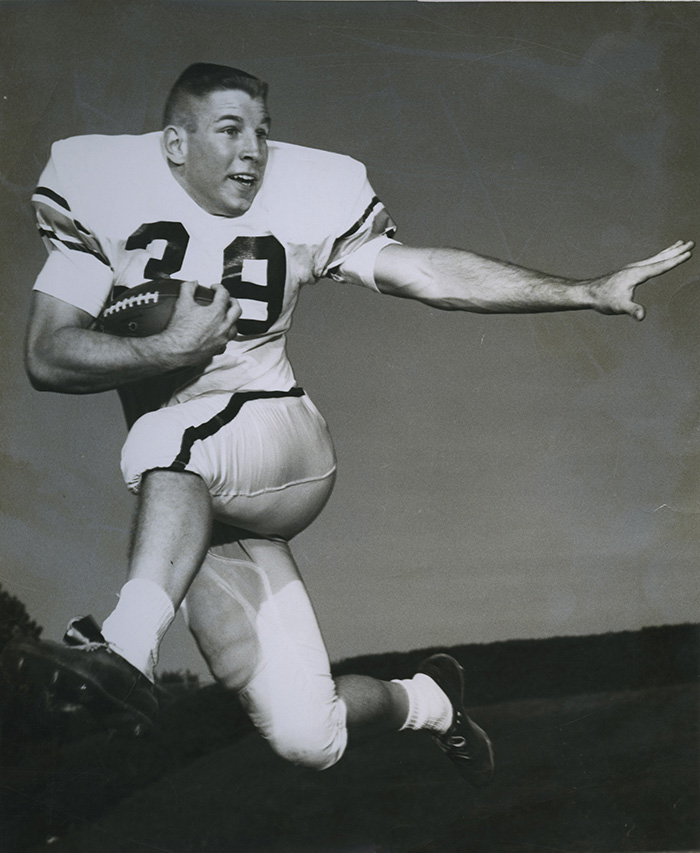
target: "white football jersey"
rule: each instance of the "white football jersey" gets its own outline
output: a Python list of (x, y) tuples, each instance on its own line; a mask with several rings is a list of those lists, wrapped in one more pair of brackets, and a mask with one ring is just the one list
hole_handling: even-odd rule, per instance
[[(39, 229), (50, 255), (34, 286), (97, 317), (111, 297), (146, 280), (167, 277), (196, 281), (205, 286), (221, 281), (243, 308), (236, 339), (204, 368), (121, 389), (126, 408), (142, 410), (204, 394), (250, 390), (288, 390), (295, 382), (285, 351), (285, 339), (301, 286), (324, 277), (374, 287), (373, 262), (396, 228), (372, 190), (363, 164), (345, 156), (278, 142), (269, 142), (269, 157), (262, 185), (249, 210), (236, 218), (211, 215), (199, 206), (172, 175), (162, 148), (160, 132), (136, 136), (81, 136), (56, 142), (33, 198)], [(129, 389), (148, 400), (128, 404)]]

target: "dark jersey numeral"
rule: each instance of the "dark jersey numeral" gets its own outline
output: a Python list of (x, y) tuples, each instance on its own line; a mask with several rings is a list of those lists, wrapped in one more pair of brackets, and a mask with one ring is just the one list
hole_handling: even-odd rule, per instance
[[(284, 247), (273, 235), (259, 237), (238, 236), (223, 251), (223, 261), (222, 282), (232, 297), (242, 301), (243, 312), (238, 322), (238, 333), (242, 335), (257, 335), (266, 333), (278, 319), (282, 310), (286, 277), (286, 259)], [(126, 241), (126, 250), (146, 249), (150, 243), (156, 240), (166, 240), (166, 245), (161, 258), (152, 258), (145, 264), (144, 275), (146, 279), (167, 278), (181, 269), (189, 241), (189, 234), (180, 222), (162, 221), (142, 224)]]
[(224, 258), (222, 282), (233, 298), (258, 303), (262, 316), (256, 319), (246, 316), (246, 305), (242, 305), (243, 313), (238, 322), (238, 333), (244, 335), (255, 335), (267, 332), (279, 317), (282, 309), (286, 276), (286, 260), (284, 247), (273, 235), (259, 237), (239, 236), (224, 249)]
[(144, 270), (144, 275), (147, 280), (167, 277), (180, 270), (182, 265), (189, 240), (189, 234), (180, 222), (161, 221), (153, 223), (145, 223), (133, 233), (126, 242), (126, 249), (146, 249), (149, 244), (156, 240), (166, 240), (166, 246), (161, 258), (151, 258), (147, 263)]

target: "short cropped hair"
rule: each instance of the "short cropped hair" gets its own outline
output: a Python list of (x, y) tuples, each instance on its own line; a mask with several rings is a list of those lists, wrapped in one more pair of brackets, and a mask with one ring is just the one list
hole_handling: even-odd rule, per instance
[(183, 127), (189, 132), (196, 131), (196, 122), (189, 108), (189, 104), (192, 98), (201, 98), (215, 91), (238, 90), (245, 92), (252, 98), (266, 100), (268, 88), (267, 84), (258, 78), (244, 71), (231, 67), (207, 63), (194, 63), (184, 70), (171, 89), (165, 104), (163, 122), (164, 127), (175, 124)]

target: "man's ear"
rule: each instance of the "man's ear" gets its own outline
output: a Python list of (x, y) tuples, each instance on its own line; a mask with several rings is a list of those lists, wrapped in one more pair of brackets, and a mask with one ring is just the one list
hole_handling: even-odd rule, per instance
[(163, 144), (166, 155), (171, 163), (178, 166), (183, 165), (186, 159), (187, 151), (187, 134), (185, 130), (174, 125), (170, 125), (163, 130)]

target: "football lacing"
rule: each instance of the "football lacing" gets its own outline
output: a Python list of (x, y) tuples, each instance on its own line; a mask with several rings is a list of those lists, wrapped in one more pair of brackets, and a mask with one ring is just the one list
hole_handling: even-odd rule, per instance
[(154, 292), (143, 293), (133, 296), (126, 297), (107, 307), (103, 312), (103, 316), (108, 316), (124, 309), (149, 303), (158, 303), (159, 299), (159, 291), (152, 291)]

